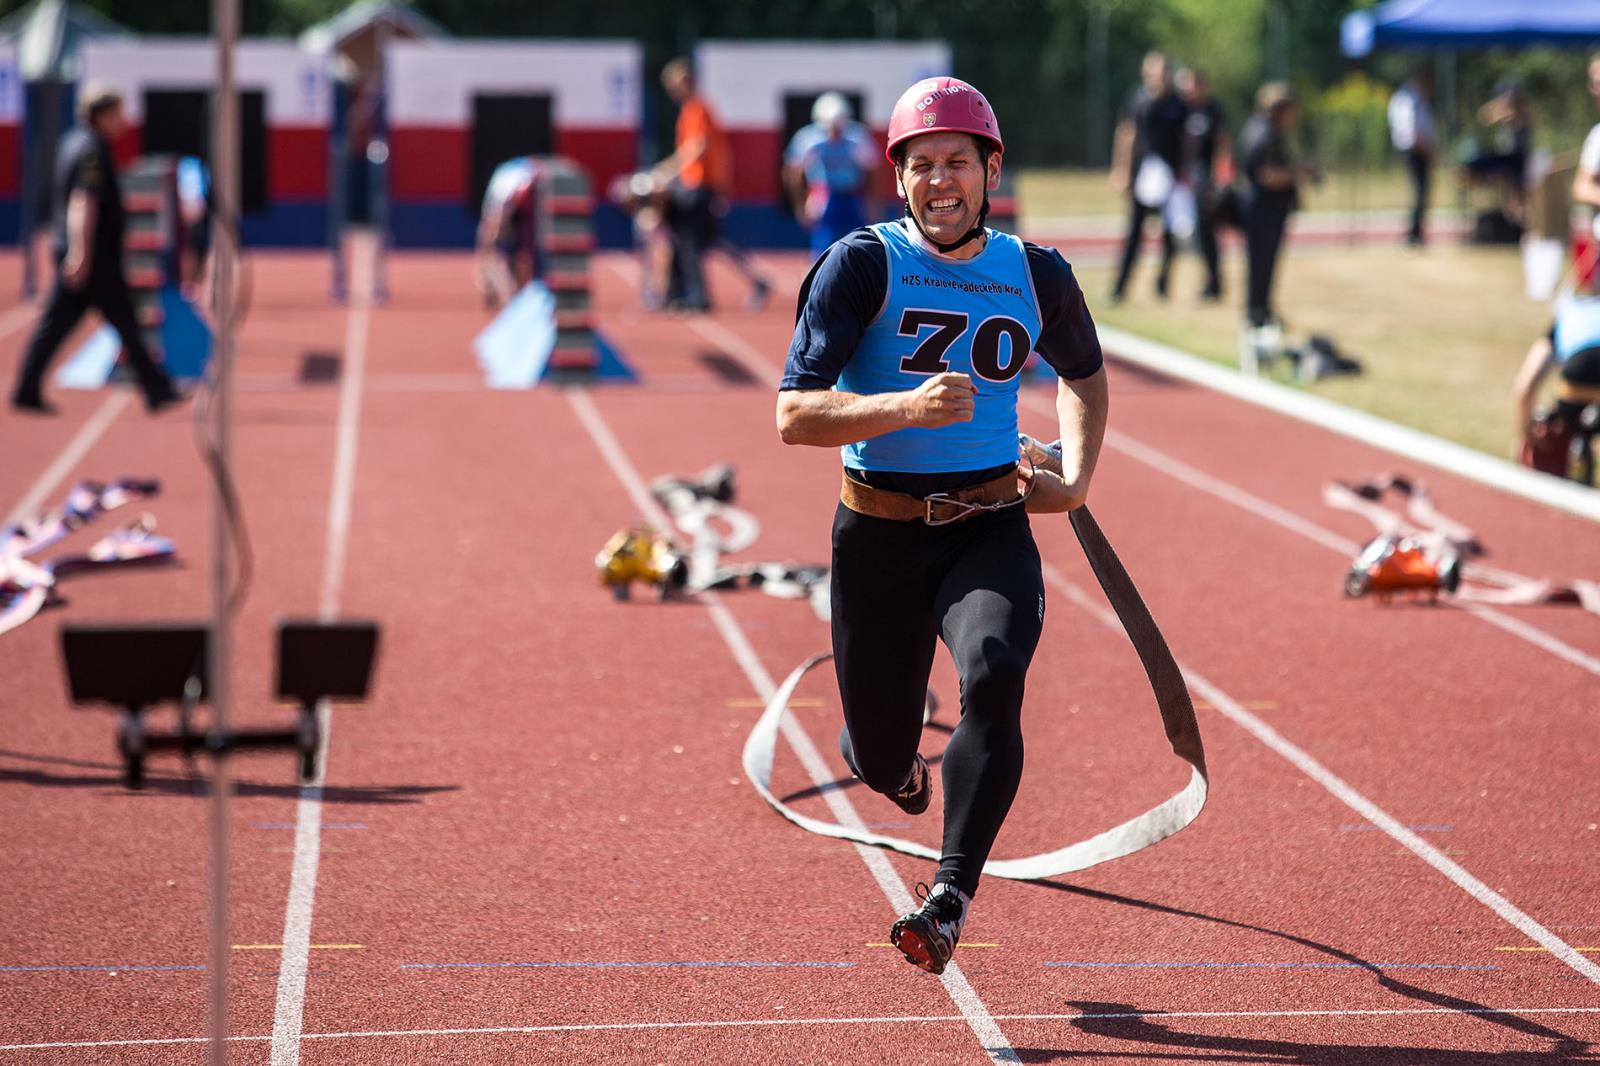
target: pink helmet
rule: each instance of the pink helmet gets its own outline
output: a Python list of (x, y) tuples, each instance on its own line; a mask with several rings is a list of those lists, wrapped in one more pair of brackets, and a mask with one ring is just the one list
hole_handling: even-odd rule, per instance
[(893, 150), (900, 144), (922, 134), (937, 132), (964, 132), (990, 140), (996, 153), (1003, 153), (1003, 145), (996, 117), (986, 98), (970, 84), (948, 76), (924, 79), (907, 89), (894, 106), (889, 122), (886, 155), (893, 163)]

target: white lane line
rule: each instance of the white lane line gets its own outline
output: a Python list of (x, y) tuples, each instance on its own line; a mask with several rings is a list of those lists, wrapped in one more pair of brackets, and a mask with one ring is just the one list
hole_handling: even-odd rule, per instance
[[(1353, 556), (1362, 546), (1230, 483), (1200, 470), (1116, 430), (1107, 429), (1106, 446), (1135, 459), (1157, 471), (1236, 506), (1348, 558)], [(1484, 604), (1457, 604), (1447, 600), (1443, 601), (1593, 674), (1600, 677), (1600, 659), (1584, 653), (1544, 631)], [(701, 332), (709, 339), (721, 345), (757, 375), (775, 380), (780, 372), (757, 349), (718, 325), (715, 334)], [(1025, 389), (1020, 394), (1021, 402), (1053, 420), (1054, 407)], [(1326, 429), (1321, 422), (1312, 423)]]
[[(271, 1066), (298, 1066), (320, 846), (322, 795), (328, 749), (331, 739), (331, 707), (325, 699), (316, 706), (322, 739), (312, 780), (301, 787), (296, 805), (295, 838), (276, 995), (271, 1054)], [(329, 502), (324, 572), (319, 599), (319, 617), (326, 622), (337, 618), (345, 564), (358, 445), (363, 382), (370, 327), (370, 305), (365, 294), (371, 291), (371, 257), (356, 256), (356, 273), (366, 276), (353, 279), (345, 342), (338, 425)]]
[[(1359, 812), (1366, 805), (1383, 818), (1368, 818), (1518, 929), (1547, 947), (1589, 980), (1600, 983), (1600, 968), (1398, 822), (1226, 695), (1204, 682), (1226, 702), (1225, 714)], [(1231, 504), (1348, 558), (1360, 548), (1358, 544), (1227, 482), (1115, 430), (1107, 430), (1106, 446), (1174, 479)], [(1474, 604), (1458, 606), (1473, 616), (1600, 677), (1600, 661), (1553, 636), (1491, 607)], [(1030, 408), (1053, 421), (1054, 407), (1042, 398), (1024, 391), (1020, 398)], [(760, 353), (749, 350), (759, 360)]]
[[(761, 1019), (742, 1019), (566, 1024), (436, 1029), (353, 1031), (303, 1034), (302, 1040), (343, 1040), (418, 1037), (515, 1035), (625, 1031), (948, 1024), (967, 1021), (962, 1014)], [(1600, 1006), (1500, 1008), (1399, 1008), (1212, 1011), (1151, 1011), (1015, 1014), (994, 1014), (995, 1020), (1024, 1022), (1130, 1020), (1221, 1019), (1378, 1018), (1442, 1016), (1496, 1017), (1554, 1015), (1583, 1015), (1600, 1013)], [(22, 1051), (199, 1044), (209, 1042), (209, 1036), (0, 1045), (0, 1051)], [(262, 1035), (236, 1035), (226, 1038), (230, 1042), (266, 1042), (272, 1037)]]
[[(702, 316), (682, 319), (681, 324), (689, 328), (740, 364), (756, 378), (775, 387), (781, 376), (781, 369), (774, 364), (757, 348), (711, 318)], [(606, 264), (615, 274), (631, 286), (637, 288), (640, 280), (640, 271), (636, 260), (606, 257)]]
[[(1241, 488), (1197, 469), (1174, 457), (1113, 430), (1107, 430), (1106, 446), (1184, 484), (1220, 499), (1318, 544), (1349, 559), (1360, 549), (1359, 544), (1300, 517)], [(1486, 605), (1459, 603), (1444, 598), (1441, 603), (1465, 611), (1473, 616), (1600, 678), (1600, 659), (1575, 648), (1546, 632)], [(1024, 403), (1042, 415), (1053, 416), (1054, 410), (1032, 395), (1024, 397)]]
[[(1440, 872), (1463, 891), (1592, 982), (1600, 985), (1600, 967), (1466, 870), (1377, 805), (1201, 675), (1179, 660), (1186, 683), (1219, 712), (1307, 775), (1369, 822)], [(1068, 580), (1051, 564), (1043, 563), (1046, 580), (1066, 595), (1073, 603), (1116, 632), (1123, 631), (1113, 611)]]
[(702, 317), (685, 319), (686, 325), (726, 354), (730, 355), (755, 377), (776, 389), (781, 375), (758, 349), (712, 319)]
[[(590, 397), (580, 387), (567, 390), (568, 401), (600, 453), (641, 513), (665, 532), (674, 528), (648, 489)], [(1021, 1060), (957, 964), (950, 963), (940, 981), (992, 1061), (1020, 1064)], [(786, 715), (781, 730), (839, 823), (864, 829), (863, 821), (844, 792), (824, 788), (835, 777), (795, 717)], [(712, 592), (701, 596), (717, 631), (763, 701), (769, 700), (777, 687), (736, 619)], [(916, 902), (882, 850), (860, 845), (854, 846), (897, 915), (913, 909)]]
[(31, 305), (23, 304), (15, 307), (0, 315), (0, 340), (4, 340), (19, 329), (36, 315), (41, 313), (41, 309)]
[(113, 391), (83, 425), (9, 513), (1, 525), (10, 525), (37, 515), (45, 499), (83, 458), (132, 399), (132, 392), (120, 388)]
[(1315, 426), (1402, 457), (1409, 462), (1421, 462), (1455, 475), (1594, 521), (1600, 521), (1600, 495), (1577, 483), (1545, 475), (1510, 462), (1267, 379), (1247, 376), (1232, 368), (1135, 335), (1101, 325), (1097, 327), (1103, 347), (1116, 357)]
[[(1545, 947), (1589, 980), (1600, 984), (1600, 968), (1386, 813), (1203, 678), (1186, 670), (1196, 686), (1214, 692), (1219, 710), (1413, 852), (1512, 925)], [(1115, 430), (1107, 430), (1106, 445), (1184, 483), (1241, 508), (1349, 558), (1360, 546), (1227, 482), (1218, 479)], [(1475, 616), (1599, 676), (1600, 661), (1541, 631), (1483, 605), (1472, 605), (1466, 609)], [(1118, 625), (1113, 616), (1065, 582), (1058, 573), (1047, 567), (1047, 573), (1081, 605), (1088, 606), (1113, 626)], [(1038, 413), (1053, 418), (1055, 409), (1040, 398), (1024, 392), (1021, 399)], [(1364, 814), (1369, 807), (1374, 816)]]

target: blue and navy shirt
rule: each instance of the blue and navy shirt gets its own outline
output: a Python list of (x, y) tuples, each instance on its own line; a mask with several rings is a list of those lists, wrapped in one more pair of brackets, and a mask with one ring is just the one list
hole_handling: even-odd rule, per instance
[(1557, 360), (1564, 365), (1580, 352), (1593, 348), (1600, 348), (1600, 296), (1569, 296), (1558, 303), (1555, 323), (1551, 335)]
[(812, 269), (801, 288), (798, 315), (780, 390), (833, 389), (867, 395), (915, 389), (934, 373), (958, 372), (970, 375), (977, 393), (973, 420), (938, 428), (910, 427), (844, 447), (841, 452), (847, 472), (868, 483), (917, 495), (963, 487), (997, 477), (1017, 461), (1017, 392), (1024, 364), (1034, 350), (1064, 380), (1088, 378), (1101, 369), (1103, 360), (1094, 326), (1075, 276), (1059, 253), (990, 229), (985, 249), (970, 260), (955, 260), (926, 246), (902, 220), (858, 229), (833, 245)]
[(860, 122), (845, 123), (838, 138), (833, 138), (822, 124), (812, 123), (798, 130), (786, 148), (784, 160), (786, 164), (801, 168), (809, 185), (814, 188), (823, 188), (830, 192), (855, 193), (863, 188), (881, 158), (868, 130)]

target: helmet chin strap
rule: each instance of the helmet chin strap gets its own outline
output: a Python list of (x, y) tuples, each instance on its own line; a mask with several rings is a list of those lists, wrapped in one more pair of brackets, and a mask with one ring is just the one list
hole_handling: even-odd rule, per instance
[(906, 215), (913, 223), (925, 240), (943, 254), (948, 254), (983, 236), (985, 232), (985, 225), (991, 204), (986, 190), (983, 203), (975, 225), (960, 238), (954, 242), (942, 243), (933, 239), (922, 226), (912, 210), (908, 201), (906, 201)]

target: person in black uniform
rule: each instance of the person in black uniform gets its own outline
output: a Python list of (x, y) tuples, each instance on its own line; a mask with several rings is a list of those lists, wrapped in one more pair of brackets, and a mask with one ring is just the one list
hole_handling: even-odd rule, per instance
[(1183, 175), (1192, 185), (1197, 206), (1195, 237), (1206, 271), (1206, 283), (1201, 295), (1203, 300), (1213, 302), (1221, 299), (1216, 209), (1221, 188), (1225, 183), (1218, 179), (1219, 167), (1230, 164), (1226, 118), (1220, 104), (1211, 96), (1208, 80), (1201, 71), (1186, 67), (1179, 71), (1176, 80), (1177, 90), (1187, 109), (1183, 142)]
[(110, 143), (126, 128), (120, 92), (111, 86), (92, 83), (84, 88), (78, 107), (80, 124), (63, 138), (56, 162), (53, 232), (57, 277), (51, 296), (26, 351), (11, 401), (13, 408), (24, 412), (54, 413), (41, 394), (44, 375), (57, 350), (90, 307), (96, 308), (117, 332), (152, 414), (180, 398), (170, 379), (157, 364), (145, 344), (123, 268), (124, 209)]
[[(1174, 181), (1181, 173), (1186, 107), (1172, 87), (1168, 62), (1162, 53), (1152, 51), (1145, 56), (1141, 68), (1141, 85), (1134, 95), (1115, 135), (1113, 181), (1118, 187), (1129, 192), (1129, 223), (1117, 276), (1111, 296), (1113, 302), (1121, 302), (1138, 254), (1145, 222), (1150, 215), (1161, 215)], [(1174, 236), (1163, 219), (1163, 256), (1156, 284), (1157, 295), (1165, 298), (1171, 262), (1177, 245)], [(1141, 171), (1159, 171), (1165, 168), (1165, 179), (1152, 175), (1153, 181), (1141, 182)], [(1150, 188), (1162, 193), (1158, 198), (1147, 194)]]
[(1315, 178), (1314, 168), (1294, 158), (1289, 136), (1298, 118), (1298, 105), (1283, 82), (1273, 82), (1262, 86), (1257, 95), (1257, 109), (1240, 134), (1240, 169), (1245, 179), (1241, 207), (1247, 252), (1247, 324), (1258, 328), (1276, 320), (1271, 298), (1274, 276), (1289, 217), (1298, 204), (1298, 187), (1303, 178)]

